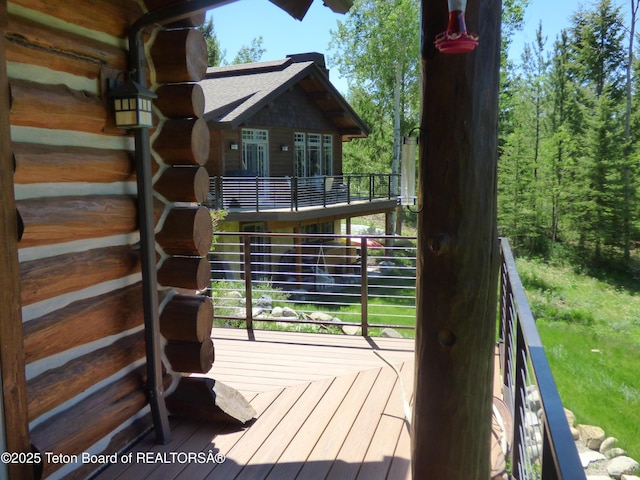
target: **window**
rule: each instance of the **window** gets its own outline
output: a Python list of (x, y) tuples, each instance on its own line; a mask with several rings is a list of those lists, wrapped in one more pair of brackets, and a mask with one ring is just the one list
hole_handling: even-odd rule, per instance
[(268, 151), (268, 131), (255, 129), (242, 129), (242, 153), (243, 169), (257, 176), (267, 177), (269, 174)]
[(333, 171), (333, 136), (324, 134), (295, 132), (294, 134), (296, 175), (300, 177), (332, 175)]

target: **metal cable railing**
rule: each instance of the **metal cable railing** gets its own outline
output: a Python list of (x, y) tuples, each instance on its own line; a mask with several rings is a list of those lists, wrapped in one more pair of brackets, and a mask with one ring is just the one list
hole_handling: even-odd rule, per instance
[(511, 467), (514, 478), (518, 480), (553, 480), (568, 479), (575, 480), (586, 479), (556, 386), (522, 285), (508, 241), (502, 238), (501, 243), (502, 262), (501, 267), (500, 310), (500, 353), (503, 381), (504, 399), (513, 417), (513, 443), (511, 451)]
[(253, 328), (254, 320), (273, 325), (294, 323), (320, 325), (324, 328), (357, 327), (362, 335), (374, 334), (385, 328), (412, 331), (415, 327), (415, 238), (388, 236), (305, 235), (266, 233), (219, 233), (210, 255), (215, 321), (245, 323), (247, 328)]

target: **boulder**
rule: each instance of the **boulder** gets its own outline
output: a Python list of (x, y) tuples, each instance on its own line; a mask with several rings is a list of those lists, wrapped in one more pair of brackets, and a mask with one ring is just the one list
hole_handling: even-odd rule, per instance
[(626, 451), (621, 448), (614, 447), (609, 449), (605, 451), (604, 455), (609, 459), (626, 455)]
[(567, 420), (568, 423), (570, 427), (574, 427), (575, 425), (575, 416), (573, 412), (565, 408), (564, 410)]
[(298, 316), (297, 312), (291, 308), (289, 307), (284, 307), (282, 310), (282, 317), (289, 318), (297, 318)]
[(581, 461), (582, 467), (586, 469), (591, 463), (599, 461), (606, 460), (606, 457), (602, 454), (598, 452), (591, 450), (586, 450), (582, 452), (579, 452), (579, 456)]
[(599, 450), (602, 454), (609, 450), (615, 447), (616, 447), (617, 443), (618, 443), (618, 439), (614, 437), (607, 437), (602, 443)]
[(361, 328), (357, 326), (347, 325), (343, 325), (341, 328), (343, 332), (347, 335), (360, 335), (362, 332)]
[(309, 316), (312, 320), (320, 322), (332, 322), (333, 320), (333, 316), (323, 312), (312, 312)]
[(277, 306), (272, 309), (271, 314), (272, 317), (282, 317), (283, 315), (283, 308)]
[(578, 425), (579, 436), (580, 440), (590, 449), (598, 451), (600, 447), (605, 438), (605, 433), (603, 429), (599, 427), (590, 425)]
[(391, 328), (384, 328), (381, 333), (380, 335), (381, 337), (396, 338), (403, 338), (401, 334), (395, 330)]
[(621, 476), (621, 480), (640, 480), (640, 477), (635, 475), (628, 475), (624, 474)]
[(638, 462), (631, 458), (626, 456), (621, 456), (611, 459), (607, 466), (607, 473), (616, 479), (621, 479), (622, 475), (634, 475), (637, 471), (640, 466)]

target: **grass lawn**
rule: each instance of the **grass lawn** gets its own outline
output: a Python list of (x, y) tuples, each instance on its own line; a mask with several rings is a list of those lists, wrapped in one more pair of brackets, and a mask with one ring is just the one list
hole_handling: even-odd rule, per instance
[(576, 414), (578, 423), (597, 425), (604, 429), (607, 435), (616, 437), (631, 457), (640, 460), (640, 422), (638, 418), (640, 406), (640, 294), (633, 283), (622, 286), (624, 282), (576, 274), (571, 268), (546, 264), (540, 261), (519, 259), (517, 263), (518, 267), (563, 403)]

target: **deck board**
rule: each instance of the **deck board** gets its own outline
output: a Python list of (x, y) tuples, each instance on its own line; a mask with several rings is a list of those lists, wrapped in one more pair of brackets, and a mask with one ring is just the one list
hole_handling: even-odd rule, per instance
[(241, 430), (188, 420), (171, 418), (172, 441), (167, 445), (155, 445), (153, 435), (149, 435), (131, 449), (135, 455), (139, 452), (220, 452), (227, 457), (223, 463), (190, 463), (113, 465), (100, 474), (98, 479), (189, 479), (282, 480), (331, 478), (404, 480), (409, 478), (409, 436), (398, 378), (394, 371), (372, 352), (374, 348), (398, 368), (411, 395), (413, 370), (413, 341), (404, 339), (365, 338), (335, 335), (255, 331), (253, 339), (243, 330), (215, 328), (213, 332), (216, 356), (214, 368), (206, 375), (235, 388), (245, 395), (257, 411), (257, 419), (250, 427)]

